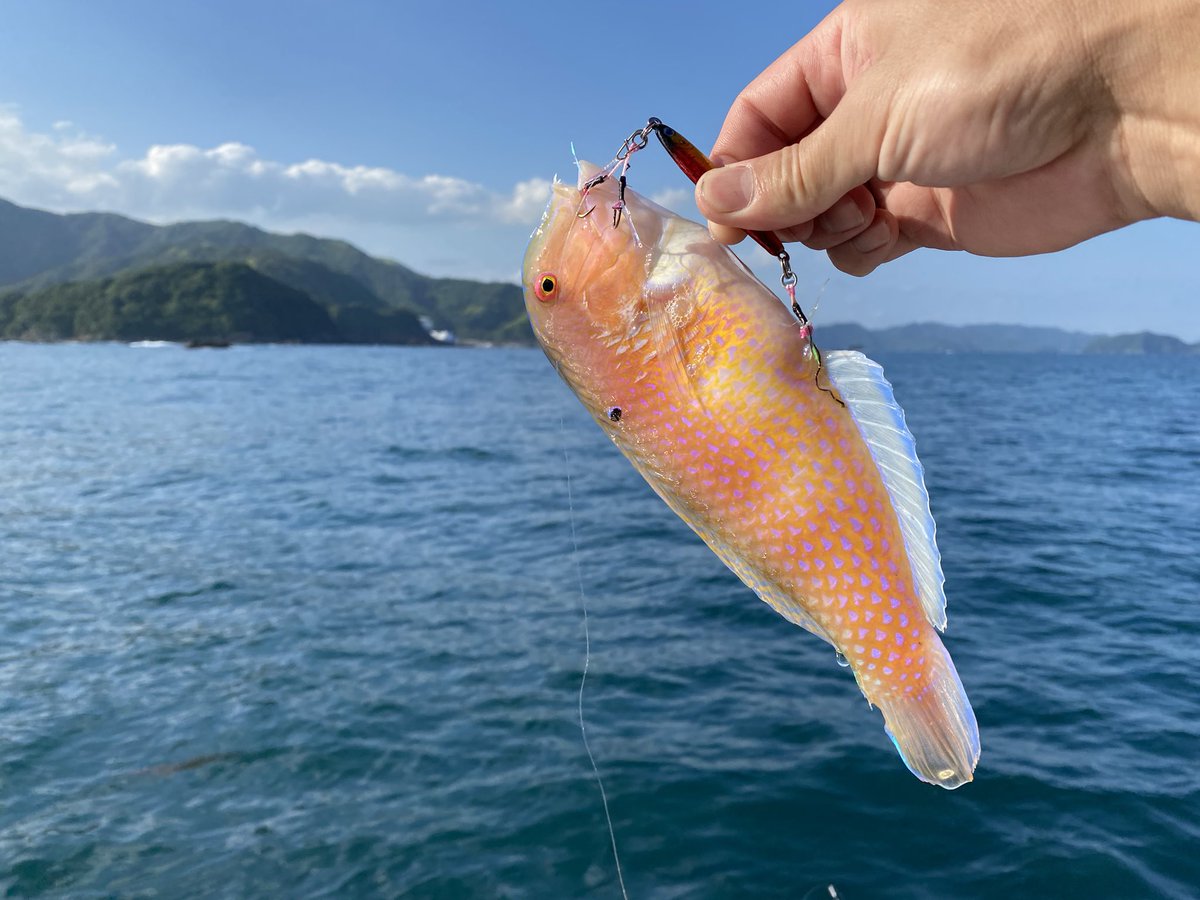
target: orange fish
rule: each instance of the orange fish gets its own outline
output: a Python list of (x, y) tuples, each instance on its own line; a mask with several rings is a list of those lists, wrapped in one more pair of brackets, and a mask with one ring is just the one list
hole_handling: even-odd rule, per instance
[(560, 183), (524, 257), (525, 304), (535, 333), (550, 361), (608, 435), (658, 494), (758, 596), (786, 618), (829, 642), (851, 669), (868, 702), (881, 710), (887, 731), (910, 770), (922, 780), (951, 789), (971, 780), (980, 750), (976, 719), (938, 631), (946, 627), (943, 579), (923, 475), (911, 435), (880, 366), (858, 352), (817, 353), (791, 313), (727, 248), (713, 241), (705, 229), (627, 190), (620, 226), (603, 210), (582, 214), (617, 202), (617, 188), (610, 179), (582, 195), (581, 186), (598, 170), (581, 163), (579, 189)]

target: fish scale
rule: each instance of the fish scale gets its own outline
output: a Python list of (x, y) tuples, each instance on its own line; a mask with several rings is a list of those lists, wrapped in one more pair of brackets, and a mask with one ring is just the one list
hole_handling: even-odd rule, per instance
[[(613, 404), (623, 409), (614, 441), (644, 457), (648, 469), (673, 473), (668, 504), (709, 543), (730, 548), (736, 560), (761, 552), (761, 564), (742, 567), (752, 583), (779, 584), (785, 594), (800, 600), (839, 652), (850, 662), (869, 701), (882, 694), (919, 691), (924, 659), (919, 650), (931, 629), (901, 572), (909, 566), (894, 512), (883, 500), (885, 490), (846, 410), (816, 384), (816, 358), (798, 341), (796, 321), (785, 314), (748, 322), (749, 309), (732, 310), (700, 295), (691, 332), (708, 338), (689, 384), (682, 383), (640, 330), (627, 338), (627, 352), (640, 340), (651, 352), (629, 352), (625, 371), (639, 376), (612, 390)], [(784, 358), (775, 358), (769, 347), (793, 348)], [(717, 290), (717, 285), (699, 283), (698, 292)], [(748, 398), (766, 398), (765, 406), (753, 405)]]
[[(613, 228), (602, 216), (578, 217), (579, 193), (561, 184), (526, 257), (526, 301), (535, 333), (552, 362), (604, 430), (662, 498), (748, 586), (779, 613), (830, 642), (849, 664), (867, 700), (882, 710), (889, 733), (912, 771), (925, 780), (951, 788), (971, 779), (979, 749), (974, 717), (931, 616), (941, 616), (941, 579), (931, 516), (907, 430), (876, 365), (857, 354), (819, 356), (788, 310), (702, 228), (625, 191), (626, 215), (637, 228)], [(605, 198), (604, 188), (590, 191), (588, 200)], [(923, 570), (911, 554), (920, 550)]]

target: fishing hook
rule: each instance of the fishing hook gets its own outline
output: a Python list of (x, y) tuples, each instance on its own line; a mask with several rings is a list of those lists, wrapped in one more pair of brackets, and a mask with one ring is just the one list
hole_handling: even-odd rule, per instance
[[(581, 188), (582, 192), (581, 204), (585, 202), (590, 191), (604, 182), (620, 170), (618, 199), (613, 206), (613, 228), (619, 227), (625, 207), (626, 173), (629, 167), (632, 154), (646, 148), (651, 133), (664, 126), (657, 118), (651, 117), (645, 126), (632, 132), (623, 142), (610, 164), (586, 182)], [(578, 218), (586, 218), (594, 209), (594, 205), (585, 212), (577, 213)]]
[[(585, 183), (582, 189), (584, 203), (589, 192), (620, 170), (618, 198), (612, 207), (612, 223), (614, 228), (619, 227), (625, 207), (626, 175), (632, 154), (645, 148), (653, 132), (677, 166), (695, 185), (701, 176), (715, 167), (711, 160), (688, 140), (656, 117), (650, 117), (642, 128), (634, 130), (624, 141), (613, 160), (607, 167)], [(821, 352), (812, 341), (813, 326), (796, 299), (797, 276), (791, 266), (790, 256), (779, 237), (772, 232), (748, 231), (749, 236), (778, 260), (781, 267), (781, 284), (790, 299), (791, 309), (799, 324), (801, 338), (809, 340), (817, 362), (817, 368), (814, 379), (818, 388), (828, 393), (844, 407), (845, 403), (834, 390), (821, 384), (820, 375), (824, 368)], [(583, 219), (594, 210), (593, 206), (578, 216)]]

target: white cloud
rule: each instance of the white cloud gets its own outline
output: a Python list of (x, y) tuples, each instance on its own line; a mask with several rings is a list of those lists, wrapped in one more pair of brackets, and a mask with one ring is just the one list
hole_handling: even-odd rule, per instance
[[(505, 194), (465, 179), (435, 174), (411, 175), (386, 168), (310, 159), (297, 162), (265, 159), (247, 144), (231, 142), (207, 149), (187, 144), (153, 145), (140, 156), (122, 156), (115, 145), (84, 133), (67, 120), (55, 123), (50, 134), (29, 130), (13, 108), (0, 107), (0, 196), (22, 204), (59, 211), (108, 210), (159, 222), (196, 218), (227, 217), (243, 219), (268, 228), (283, 228), (312, 220), (330, 224), (329, 235), (356, 238), (375, 232), (381, 240), (367, 241), (377, 253), (384, 235), (419, 228), (431, 233), (445, 229), (444, 241), (451, 239), (450, 229), (467, 227), (486, 242), (489, 227), (498, 235), (534, 223), (550, 196), (549, 179), (522, 180)], [(498, 259), (513, 253), (505, 236)]]
[(694, 209), (694, 193), (692, 189), (676, 188), (667, 188), (650, 195), (651, 200), (661, 206), (674, 210), (684, 209), (689, 206)]

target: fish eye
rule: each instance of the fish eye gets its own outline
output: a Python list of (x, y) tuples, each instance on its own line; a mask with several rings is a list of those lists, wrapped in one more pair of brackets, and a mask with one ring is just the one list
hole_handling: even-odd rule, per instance
[(554, 298), (557, 290), (557, 280), (556, 276), (546, 271), (538, 276), (534, 286), (534, 292), (538, 299), (547, 302)]

